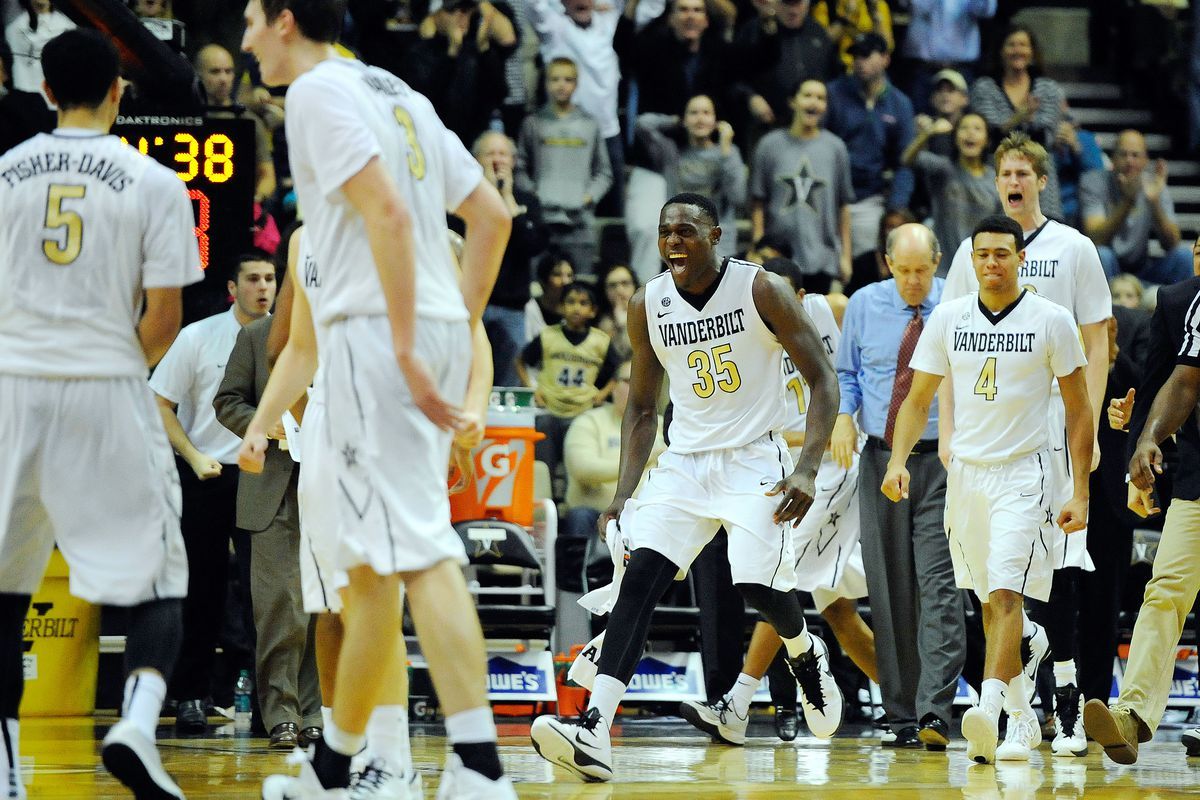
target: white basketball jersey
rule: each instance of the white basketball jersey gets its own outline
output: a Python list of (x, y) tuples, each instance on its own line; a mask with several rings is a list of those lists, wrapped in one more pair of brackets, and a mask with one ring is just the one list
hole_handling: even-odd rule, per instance
[(950, 447), (954, 456), (971, 463), (1003, 463), (1036, 452), (1049, 446), (1049, 405), (1053, 383), (1086, 363), (1075, 322), (1063, 307), (1027, 290), (1010, 307), (994, 315), (979, 302), (977, 293), (939, 304), (930, 316), (910, 362), (913, 369), (937, 375), (953, 375), (955, 433)]
[(187, 190), (174, 172), (122, 143), (118, 137), (80, 129), (62, 129), (33, 137), (0, 157), (0, 334), (0, 372), (45, 377), (145, 377), (148, 368), (136, 333), (144, 289), (180, 287), (203, 279), (194, 231), (195, 222)]
[(286, 134), (299, 203), (327, 293), (315, 322), (326, 324), (347, 316), (386, 315), (386, 304), (362, 217), (343, 195), (342, 186), (365, 167), (371, 159), (378, 156), (397, 185), (412, 221), (416, 283), (416, 309), (419, 316), (454, 321), (468, 318), (447, 241), (446, 211), (456, 209), (480, 183), (483, 170), (454, 134), (444, 127), (429, 101), (389, 72), (347, 59), (333, 58), (323, 61), (295, 81), (287, 92)]
[(681, 454), (740, 447), (782, 427), (788, 415), (781, 380), (784, 350), (760, 316), (753, 300), (752, 283), (762, 267), (745, 261), (727, 259), (716, 291), (699, 310), (680, 294), (668, 272), (649, 280), (645, 288), (645, 307), (652, 346), (669, 379), (669, 394), (675, 410), (669, 432), (670, 449)]
[[(806, 430), (807, 409), (811, 398), (811, 390), (786, 352), (783, 359), (783, 379), (788, 409), (787, 420), (782, 429), (791, 432), (800, 432)], [(824, 347), (823, 351), (832, 365), (840, 342), (841, 334), (832, 311), (825, 296), (814, 294), (806, 294), (801, 304), (814, 324)]]
[[(1018, 281), (1021, 285), (1069, 310), (1079, 326), (1103, 321), (1112, 316), (1111, 294), (1096, 248), (1092, 241), (1075, 229), (1054, 220), (1048, 220), (1036, 231), (1026, 234), (1025, 260), (1020, 269)], [(970, 238), (964, 240), (955, 254), (943, 291), (942, 303), (980, 289), (971, 258), (972, 243)]]

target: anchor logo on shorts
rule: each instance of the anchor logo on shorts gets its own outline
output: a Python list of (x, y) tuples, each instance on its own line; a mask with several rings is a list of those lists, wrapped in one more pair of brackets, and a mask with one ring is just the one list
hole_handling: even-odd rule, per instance
[(342, 454), (346, 467), (353, 467), (357, 466), (357, 450), (348, 443), (342, 450)]

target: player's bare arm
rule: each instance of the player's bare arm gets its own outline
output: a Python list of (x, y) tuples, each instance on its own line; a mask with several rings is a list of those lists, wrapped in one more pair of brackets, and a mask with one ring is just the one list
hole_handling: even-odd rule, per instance
[(415, 353), (416, 299), (416, 269), (414, 257), (413, 225), (409, 209), (381, 159), (376, 156), (342, 185), (341, 191), (362, 218), (385, 300), (397, 362), (417, 406), (428, 419), (443, 430), (461, 428), (463, 424), (461, 408), (442, 397), (427, 366)]
[(599, 517), (597, 525), (602, 538), (609, 520), (617, 518), (625, 504), (635, 491), (655, 443), (658, 427), (657, 401), (665, 372), (654, 351), (650, 339), (645, 306), (645, 289), (640, 287), (629, 302), (627, 328), (632, 350), (629, 397), (621, 428), (621, 450), (618, 483), (613, 502)]
[(910, 476), (905, 464), (908, 457), (927, 425), (932, 402), (943, 380), (941, 376), (914, 369), (911, 387), (898, 413), (893, 432), (892, 449), (881, 490), (893, 503), (908, 498)]
[[(288, 340), (271, 373), (255, 414), (248, 427), (238, 457), (239, 468), (256, 474), (262, 471), (267, 445), (267, 435), (286, 410), (293, 405), (311, 384), (317, 367), (317, 347), (310, 306), (303, 291), (295, 291)], [(293, 280), (300, 280), (292, 270)]]
[(301, 227), (293, 231), (288, 244), (287, 266), (290, 279), (283, 282), (278, 291), (270, 329), (266, 345), (266, 357), (268, 368), (272, 370), (287, 341), (289, 334), (293, 294), (296, 288), (294, 284), (299, 253)]
[(182, 308), (181, 289), (177, 287), (146, 289), (145, 311), (137, 327), (138, 336), (148, 367), (154, 367), (164, 356), (178, 334), (182, 323)]
[(1156, 474), (1163, 474), (1163, 457), (1158, 445), (1180, 427), (1191, 413), (1200, 397), (1200, 368), (1177, 364), (1167, 381), (1159, 391), (1151, 407), (1148, 418), (1129, 465), (1130, 480), (1139, 490), (1148, 491), (1153, 487)]
[(767, 495), (783, 495), (775, 516), (777, 524), (790, 521), (798, 522), (807, 511), (815, 494), (815, 476), (824, 452), (828, 447), (839, 402), (839, 395), (836, 373), (826, 357), (816, 328), (791, 289), (781, 278), (764, 271), (755, 276), (752, 290), (756, 308), (764, 321), (774, 333), (809, 387), (811, 392), (806, 425), (805, 442), (792, 474), (774, 486)]
[(1090, 463), (1090, 470), (1094, 471), (1099, 463), (1099, 447), (1096, 437), (1100, 420), (1103, 415), (1103, 401), (1108, 381), (1109, 348), (1108, 319), (1095, 323), (1091, 323), (1079, 326), (1087, 360), (1086, 373), (1086, 381), (1092, 419), (1092, 432), (1093, 442), (1092, 455), (1082, 461), (1072, 463)]
[(454, 212), (466, 222), (466, 233), (461, 260), (462, 274), (460, 284), (465, 302), (473, 323), (480, 319), (495, 282), (511, 230), (512, 217), (501, 195), (489, 181), (483, 179)]
[[(1080, 367), (1068, 375), (1057, 378), (1066, 414), (1067, 444), (1072, 464), (1086, 463), (1093, 446), (1096, 427), (1092, 418), (1093, 409), (1089, 397), (1089, 387), (1085, 375), (1085, 367)], [(1068, 534), (1086, 528), (1089, 491), (1089, 474), (1081, 470), (1073, 470), (1073, 496), (1063, 508), (1056, 523)]]
[(202, 481), (219, 476), (222, 470), (221, 462), (197, 449), (184, 430), (176, 414), (177, 404), (166, 398), (156, 394), (155, 399), (169, 441), (172, 447), (192, 469), (198, 479)]

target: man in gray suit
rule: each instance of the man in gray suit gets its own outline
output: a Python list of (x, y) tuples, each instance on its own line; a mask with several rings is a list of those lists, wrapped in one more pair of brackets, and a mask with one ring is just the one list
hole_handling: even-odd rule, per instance
[[(299, 567), (299, 518), (296, 493), (298, 469), (290, 455), (279, 448), (277, 439), (269, 447), (263, 472), (239, 475), (236, 514), (236, 526), (251, 533), (250, 586), (257, 639), (256, 652), (257, 689), (265, 726), (270, 730), (272, 747), (287, 748), (319, 738), (321, 731), (320, 699), (313, 645), (311, 616), (303, 612)], [(213, 404), (220, 423), (238, 436), (243, 436), (266, 386), (269, 372), (265, 353), (271, 318), (260, 319), (240, 330)]]

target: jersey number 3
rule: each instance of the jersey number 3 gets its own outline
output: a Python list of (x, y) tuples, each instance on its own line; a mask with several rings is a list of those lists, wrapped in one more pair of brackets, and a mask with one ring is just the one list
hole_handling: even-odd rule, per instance
[(997, 392), (996, 369), (996, 357), (988, 357), (983, 366), (974, 389), (974, 394), (982, 396), (988, 401), (994, 401)]
[(83, 221), (78, 212), (63, 207), (64, 201), (84, 199), (87, 187), (81, 185), (59, 184), (49, 185), (44, 225), (50, 235), (43, 239), (42, 246), (43, 253), (52, 263), (63, 266), (69, 265), (77, 259), (81, 251), (83, 236)]
[(687, 358), (688, 367), (696, 370), (698, 380), (691, 385), (698, 397), (706, 399), (712, 396), (718, 388), (727, 393), (734, 393), (741, 385), (741, 378), (734, 360), (725, 358), (733, 348), (728, 343), (714, 347), (711, 351), (697, 350), (690, 353)]
[(417, 137), (413, 120), (408, 111), (396, 105), (394, 109), (394, 115), (397, 122), (404, 129), (409, 149), (407, 161), (411, 173), (416, 180), (422, 180), (426, 173), (426, 164), (424, 154)]

